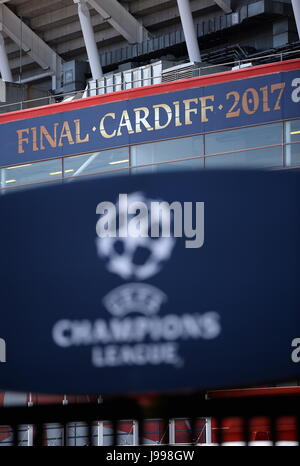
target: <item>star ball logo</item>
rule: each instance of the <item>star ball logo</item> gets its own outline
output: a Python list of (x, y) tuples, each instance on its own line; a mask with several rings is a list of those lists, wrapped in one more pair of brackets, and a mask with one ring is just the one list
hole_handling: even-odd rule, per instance
[(101, 318), (91, 321), (87, 319), (77, 320), (62, 319), (54, 325), (52, 334), (55, 343), (62, 348), (68, 348), (74, 346), (91, 346), (91, 361), (93, 366), (99, 368), (108, 367), (158, 365), (165, 364), (178, 368), (185, 366), (185, 359), (180, 353), (181, 342), (201, 339), (208, 340), (217, 338), (221, 332), (220, 315), (213, 310), (192, 313), (186, 312), (179, 314), (172, 313), (159, 315), (160, 310), (168, 303), (168, 297), (165, 292), (145, 281), (161, 272), (164, 265), (171, 257), (178, 237), (185, 237), (185, 248), (200, 248), (204, 243), (204, 202), (196, 202), (194, 208), (191, 202), (176, 202), (170, 203), (149, 199), (141, 191), (128, 194), (120, 194), (117, 203), (102, 202), (97, 205), (96, 212), (99, 216), (96, 226), (96, 251), (100, 259), (104, 261), (107, 271), (120, 277), (126, 283), (112, 290), (101, 299), (109, 317)]

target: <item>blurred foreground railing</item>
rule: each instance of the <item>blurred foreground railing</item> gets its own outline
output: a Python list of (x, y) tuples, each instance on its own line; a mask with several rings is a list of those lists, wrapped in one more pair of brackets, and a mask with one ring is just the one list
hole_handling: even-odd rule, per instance
[[(111, 431), (111, 444), (116, 445), (120, 444), (120, 422), (125, 419), (130, 419), (134, 433), (135, 440), (131, 445), (145, 445), (145, 427), (149, 419), (159, 419), (161, 423), (161, 431), (164, 432), (159, 443), (166, 445), (174, 445), (174, 436), (170, 435), (169, 425), (172, 419), (189, 419), (189, 445), (199, 446), (203, 444), (199, 436), (199, 419), (213, 420), (214, 430), (214, 439), (206, 437), (206, 444), (212, 443), (220, 445), (224, 444), (225, 431), (222, 427), (224, 421), (229, 418), (240, 418), (242, 422), (242, 440), (246, 445), (250, 442), (251, 424), (253, 418), (262, 416), (267, 419), (269, 434), (268, 443), (274, 445), (279, 440), (278, 420), (283, 417), (292, 417), (294, 424), (294, 444), (300, 440), (300, 397), (292, 396), (249, 397), (233, 399), (207, 399), (201, 394), (187, 394), (178, 396), (148, 396), (104, 399), (103, 404), (45, 405), (26, 407), (4, 407), (0, 409), (0, 426), (8, 426), (11, 438), (7, 445), (31, 445), (40, 446), (50, 442), (49, 430), (59, 427), (62, 437), (62, 445), (76, 445), (76, 428), (85, 429), (86, 446), (100, 445), (97, 435), (105, 422), (109, 422), (109, 427)], [(204, 422), (202, 429), (206, 429)]]

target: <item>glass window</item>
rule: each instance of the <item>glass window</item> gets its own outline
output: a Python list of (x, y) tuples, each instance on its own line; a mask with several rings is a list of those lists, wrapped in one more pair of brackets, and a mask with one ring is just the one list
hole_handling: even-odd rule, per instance
[(202, 136), (194, 136), (192, 137), (175, 139), (133, 146), (131, 148), (131, 162), (132, 166), (173, 160), (203, 155), (203, 140)]
[(109, 150), (64, 158), (64, 178), (100, 172), (128, 167), (129, 163), (129, 155), (128, 147), (123, 147)]
[(180, 161), (167, 163), (155, 164), (142, 167), (131, 168), (131, 173), (133, 174), (150, 173), (154, 173), (164, 171), (184, 170), (188, 170), (204, 168), (204, 158), (191, 159)]
[(58, 159), (33, 163), (29, 164), (25, 164), (1, 169), (1, 188), (22, 185), (31, 184), (49, 181), (49, 182), (57, 180), (62, 178), (62, 158)]
[(286, 143), (295, 142), (300, 142), (300, 120), (291, 120), (293, 121), (289, 121), (285, 122), (285, 141)]
[(129, 168), (124, 168), (126, 169), (117, 169), (119, 170), (91, 173), (87, 174), (83, 172), (84, 173), (74, 176), (69, 176), (64, 178), (63, 182), (69, 182), (77, 180), (81, 180), (83, 181), (89, 179), (94, 179), (100, 177), (107, 177), (125, 175), (129, 175)]
[(251, 148), (276, 144), (280, 144), (282, 141), (282, 123), (277, 123), (275, 124), (263, 125), (221, 132), (213, 133), (205, 135), (205, 153), (210, 154), (233, 151), (247, 148)]
[(287, 166), (294, 165), (300, 165), (300, 144), (289, 144), (285, 146), (285, 161)]
[(224, 155), (211, 156), (205, 157), (205, 168), (241, 168), (239, 169), (248, 168), (265, 168), (278, 167), (282, 165), (282, 146), (278, 146), (269, 148), (238, 152), (233, 153)]

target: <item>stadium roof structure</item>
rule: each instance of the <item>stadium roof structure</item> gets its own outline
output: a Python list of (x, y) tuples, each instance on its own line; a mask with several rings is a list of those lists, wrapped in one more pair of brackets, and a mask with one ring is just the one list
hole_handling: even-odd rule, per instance
[[(299, 40), (293, 16), (292, 2), (297, 6), (298, 0), (177, 0), (120, 0), (44, 0), (0, 0), (0, 67), (3, 80), (23, 83), (52, 78), (52, 89), (58, 88), (63, 63), (73, 60), (87, 61), (88, 56), (86, 38), (83, 33), (83, 26), (80, 16), (80, 9), (90, 17), (91, 33), (104, 71), (109, 71), (121, 63), (160, 57), (172, 53), (186, 55), (186, 45), (178, 5), (182, 3), (188, 4), (192, 15), (198, 41), (206, 48), (215, 50), (232, 46), (236, 34), (236, 43), (245, 45), (244, 37), (251, 24), (253, 34), (253, 18), (258, 28), (263, 24), (273, 28), (274, 43), (258, 38), (247, 49), (257, 52), (263, 49), (263, 43), (267, 45), (283, 45)], [(279, 38), (279, 34), (285, 34), (285, 38)], [(277, 26), (278, 33), (274, 27), (274, 20)]]

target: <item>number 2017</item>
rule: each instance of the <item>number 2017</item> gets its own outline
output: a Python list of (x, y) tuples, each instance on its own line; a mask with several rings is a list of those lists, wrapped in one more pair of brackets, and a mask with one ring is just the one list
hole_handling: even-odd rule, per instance
[[(226, 118), (232, 118), (240, 116), (241, 109), (239, 105), (241, 99), (242, 109), (246, 114), (251, 115), (255, 113), (258, 110), (260, 102), (260, 94), (256, 89), (252, 88), (247, 88), (241, 96), (237, 91), (231, 91), (226, 94), (226, 100), (234, 100), (229, 110), (226, 114)], [(265, 86), (259, 89), (261, 93), (262, 101), (262, 108), (263, 112), (267, 112), (271, 110), (269, 103), (269, 93), (273, 94), (276, 93), (276, 100), (274, 105), (273, 110), (280, 110), (281, 108), (280, 104), (285, 86), (285, 83), (280, 83), (272, 84), (269, 92), (269, 86)]]

